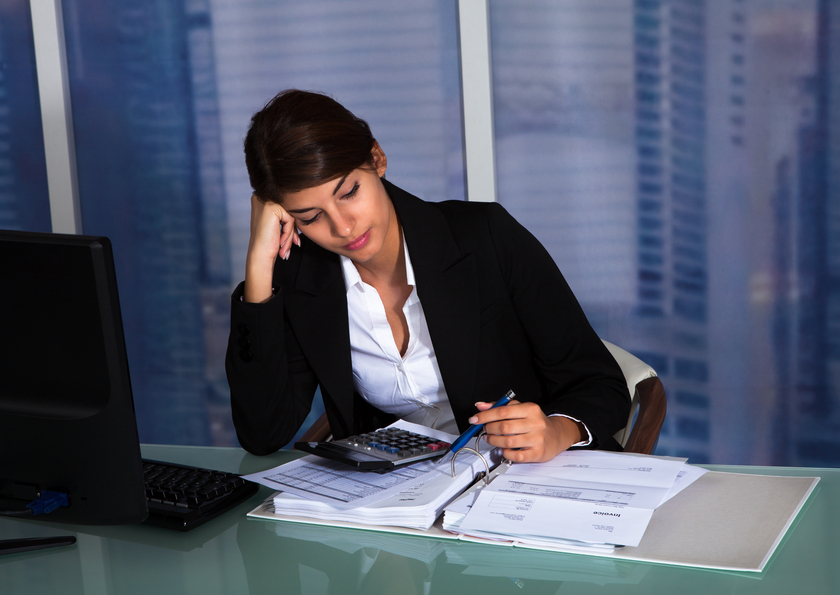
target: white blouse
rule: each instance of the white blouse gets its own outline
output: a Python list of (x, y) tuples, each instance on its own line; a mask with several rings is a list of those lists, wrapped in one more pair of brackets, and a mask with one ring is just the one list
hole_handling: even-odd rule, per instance
[(407, 282), (413, 289), (402, 309), (408, 325), (409, 339), (405, 354), (401, 356), (394, 340), (381, 298), (375, 288), (364, 282), (350, 258), (341, 256), (347, 298), (352, 365), (355, 390), (377, 408), (408, 421), (454, 434), (459, 433), (444, 386), (421, 303), (417, 294), (414, 273), (407, 247), (404, 241)]
[[(350, 341), (354, 388), (367, 401), (379, 409), (407, 421), (456, 435), (460, 433), (446, 393), (421, 303), (417, 294), (414, 274), (407, 245), (403, 241), (408, 284), (413, 289), (402, 309), (408, 325), (409, 341), (405, 354), (401, 356), (394, 340), (381, 298), (375, 288), (364, 282), (352, 261), (347, 257), (340, 255), (347, 296)], [(588, 439), (573, 446), (583, 446), (591, 443), (592, 437), (587, 427)], [(552, 414), (568, 417), (579, 423), (578, 419), (562, 414)]]

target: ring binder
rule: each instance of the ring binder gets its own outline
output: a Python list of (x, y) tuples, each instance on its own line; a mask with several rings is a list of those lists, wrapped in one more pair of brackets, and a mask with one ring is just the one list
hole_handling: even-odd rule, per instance
[(460, 453), (464, 451), (468, 451), (473, 453), (479, 457), (485, 465), (486, 471), (483, 478), (485, 483), (485, 485), (489, 485), (490, 467), (488, 462), (484, 456), (477, 450), (469, 447), (464, 447), (454, 454), (451, 460), (451, 473), (453, 478), (457, 477), (456, 476), (455, 469), (455, 460)]
[(474, 445), (474, 449), (479, 452), (479, 443), (481, 438), (485, 435), (486, 435), (486, 431), (483, 427), (482, 430), (476, 435)]

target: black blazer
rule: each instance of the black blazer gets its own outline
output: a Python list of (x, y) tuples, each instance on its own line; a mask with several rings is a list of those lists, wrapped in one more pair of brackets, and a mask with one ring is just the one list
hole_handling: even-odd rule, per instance
[[(401, 223), (443, 381), (459, 428), (465, 430), (476, 401), (495, 401), (512, 388), (520, 401), (537, 401), (545, 413), (563, 413), (583, 421), (594, 436), (593, 448), (617, 448), (611, 436), (626, 424), (630, 399), (620, 368), (593, 330), (555, 263), (540, 243), (498, 204), (455, 201), (429, 204), (383, 180)], [(274, 274), (275, 296), (265, 304), (242, 303), (242, 284), (232, 295), (231, 328), (226, 363), (234, 423), (241, 446), (255, 454), (266, 454), (281, 448), (294, 437), (310, 410), (314, 392), (319, 384), (333, 436), (342, 437), (388, 425), (394, 418), (372, 407), (353, 390), (346, 295), (339, 257), (302, 237), (302, 247), (293, 249), (288, 261), (277, 260)]]

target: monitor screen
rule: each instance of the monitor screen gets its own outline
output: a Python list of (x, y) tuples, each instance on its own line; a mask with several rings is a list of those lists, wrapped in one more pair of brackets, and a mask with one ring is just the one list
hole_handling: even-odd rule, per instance
[(108, 238), (0, 230), (0, 434), (0, 510), (23, 508), (42, 489), (67, 493), (69, 505), (36, 519), (84, 524), (128, 524), (142, 521), (147, 515), (142, 468), (111, 245)]

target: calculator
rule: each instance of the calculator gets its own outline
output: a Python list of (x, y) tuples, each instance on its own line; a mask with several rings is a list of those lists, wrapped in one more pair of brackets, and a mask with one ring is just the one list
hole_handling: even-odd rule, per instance
[(392, 427), (329, 442), (295, 442), (295, 449), (353, 466), (361, 470), (387, 470), (424, 460), (441, 456), (449, 450), (450, 443), (402, 429)]

